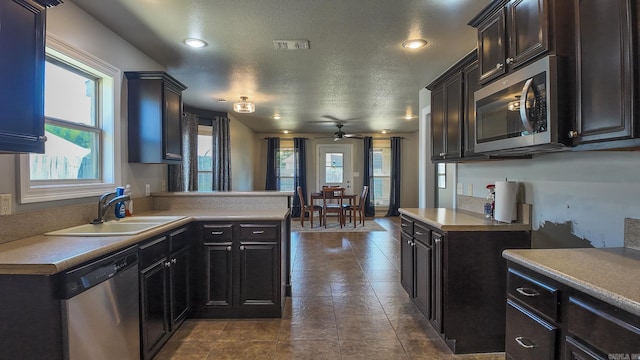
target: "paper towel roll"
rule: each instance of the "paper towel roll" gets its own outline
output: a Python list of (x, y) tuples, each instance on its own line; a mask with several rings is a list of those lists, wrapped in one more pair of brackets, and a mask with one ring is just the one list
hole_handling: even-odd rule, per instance
[(516, 203), (517, 199), (518, 183), (514, 181), (495, 181), (495, 201), (494, 218), (498, 221), (509, 223), (517, 219), (517, 210)]

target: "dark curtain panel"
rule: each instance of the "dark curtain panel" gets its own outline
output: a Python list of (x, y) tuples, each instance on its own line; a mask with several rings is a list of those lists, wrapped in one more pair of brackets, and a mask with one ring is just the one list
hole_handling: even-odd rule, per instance
[(229, 124), (229, 117), (214, 117), (212, 124), (212, 155), (213, 159), (212, 178), (212, 190), (217, 191), (231, 191), (231, 164)]
[(198, 190), (197, 146), (198, 126), (198, 116), (194, 114), (185, 113), (181, 120), (182, 152), (182, 163), (175, 165), (169, 165), (169, 184), (168, 188), (171, 192), (194, 191)]
[(267, 143), (267, 150), (266, 173), (265, 190), (278, 190), (278, 179), (279, 165), (277, 159), (278, 154), (280, 145), (280, 141), (279, 137), (266, 137)]
[(375, 211), (374, 207), (371, 202), (371, 199), (375, 197), (374, 193), (373, 180), (373, 138), (368, 136), (363, 137), (364, 149), (363, 153), (364, 155), (363, 185), (368, 185), (369, 189), (367, 197), (365, 201), (365, 216), (370, 217), (375, 216)]
[(400, 199), (401, 153), (401, 137), (391, 137), (391, 157), (390, 188), (390, 196), (388, 212), (385, 216), (399, 216), (400, 214), (398, 210), (400, 206)]
[[(307, 196), (306, 175), (306, 148), (305, 144), (306, 140), (305, 138), (294, 138), (294, 159), (295, 163), (294, 172), (294, 189), (297, 189), (297, 185), (301, 187), (305, 202), (307, 204), (306, 194)], [(299, 217), (301, 212), (301, 205), (297, 194), (293, 197), (292, 208), (292, 217)]]

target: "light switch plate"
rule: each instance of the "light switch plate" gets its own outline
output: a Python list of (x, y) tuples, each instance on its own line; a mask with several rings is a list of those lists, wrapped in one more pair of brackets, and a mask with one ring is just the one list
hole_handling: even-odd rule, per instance
[(471, 184), (467, 184), (467, 196), (472, 196), (473, 194), (473, 185)]
[(463, 192), (463, 185), (465, 184), (461, 183), (457, 183), (457, 195), (461, 195), (465, 194)]
[(150, 184), (145, 184), (145, 196), (150, 196)]

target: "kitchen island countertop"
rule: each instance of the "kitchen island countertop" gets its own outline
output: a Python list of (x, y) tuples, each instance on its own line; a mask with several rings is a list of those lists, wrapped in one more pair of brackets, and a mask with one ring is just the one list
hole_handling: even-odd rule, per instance
[(640, 317), (640, 254), (640, 250), (625, 248), (573, 248), (569, 249), (532, 249), (504, 250), (503, 255), (506, 259), (535, 271), (558, 282), (578, 290), (586, 294), (634, 314)]
[(200, 209), (175, 209), (163, 211), (152, 211), (133, 215), (152, 216), (184, 216), (184, 218), (152, 229), (139, 234), (127, 236), (94, 236), (90, 237), (70, 236), (51, 236), (39, 235), (0, 244), (0, 274), (15, 274), (52, 275), (76, 266), (93, 259), (136, 244), (149, 238), (194, 221), (237, 221), (241, 220), (256, 221), (282, 221), (286, 219), (290, 209), (250, 210)]
[(399, 212), (414, 219), (421, 221), (442, 231), (531, 231), (531, 226), (527, 216), (524, 216), (526, 220), (522, 222), (506, 223), (499, 222), (494, 220), (486, 219), (484, 215), (465, 210), (445, 208), (400, 208)]

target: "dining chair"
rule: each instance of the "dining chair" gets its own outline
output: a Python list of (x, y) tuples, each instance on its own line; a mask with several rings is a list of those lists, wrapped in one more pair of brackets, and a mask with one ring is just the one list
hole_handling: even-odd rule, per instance
[(322, 188), (323, 200), (323, 218), (325, 229), (327, 226), (327, 213), (337, 213), (341, 229), (343, 227), (344, 221), (343, 198), (345, 189), (332, 187), (332, 188)]
[(300, 218), (301, 226), (304, 227), (305, 213), (309, 213), (309, 217), (311, 225), (311, 228), (313, 228), (313, 216), (314, 212), (318, 212), (320, 227), (323, 223), (323, 207), (319, 205), (314, 205), (312, 200), (310, 204), (306, 205), (304, 199), (304, 195), (301, 187), (297, 185), (297, 192), (299, 199), (301, 211)]
[(343, 211), (349, 213), (349, 218), (353, 223), (355, 229), (356, 226), (357, 214), (361, 215), (360, 216), (360, 221), (364, 227), (365, 221), (365, 203), (369, 186), (365, 185), (360, 195), (357, 203), (351, 204), (345, 204), (343, 207)]

